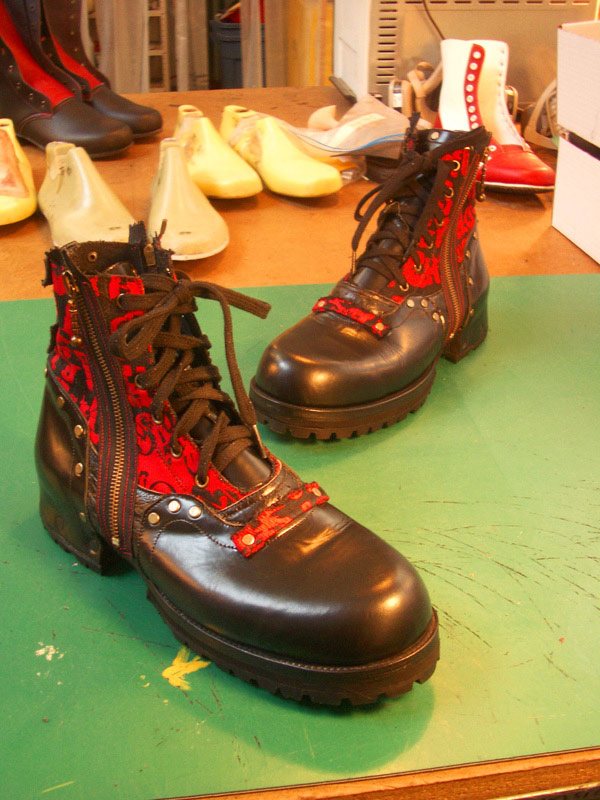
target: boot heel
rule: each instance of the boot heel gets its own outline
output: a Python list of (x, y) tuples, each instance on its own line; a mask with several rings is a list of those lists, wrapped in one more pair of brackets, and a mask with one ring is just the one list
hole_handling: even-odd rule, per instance
[(487, 300), (487, 292), (480, 299), (474, 309), (474, 314), (465, 326), (460, 330), (456, 334), (447, 344), (442, 353), (445, 358), (455, 363), (459, 361), (483, 342), (486, 337), (488, 329)]
[(102, 539), (86, 520), (81, 518), (74, 509), (63, 500), (59, 502), (46, 491), (42, 489), (40, 493), (40, 515), (45, 528), (53, 540), (66, 551), (75, 555), (80, 562), (91, 569), (101, 574), (109, 573), (123, 558), (103, 539)]

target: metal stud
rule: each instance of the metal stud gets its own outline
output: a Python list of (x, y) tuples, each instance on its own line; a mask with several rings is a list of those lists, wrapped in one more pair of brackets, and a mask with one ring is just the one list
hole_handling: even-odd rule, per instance
[(82, 522), (86, 522), (86, 517), (85, 512), (81, 511), (80, 513), (79, 511), (79, 517)]
[(82, 341), (83, 340), (79, 337), (75, 335), (73, 335), (70, 340), (71, 344), (75, 346), (77, 346), (81, 345)]
[(415, 303), (414, 299), (410, 298), (408, 300), (407, 298), (406, 305), (411, 308), (415, 307)]
[(179, 512), (181, 508), (181, 504), (179, 501), (174, 499), (169, 502), (167, 507), (170, 513), (175, 513)]
[(57, 401), (56, 401), (59, 408), (63, 408), (65, 404), (65, 398), (59, 395), (57, 398)]
[(474, 284), (473, 278), (469, 276), (467, 279), (467, 282), (469, 286), (473, 286)]
[(195, 505), (193, 505), (189, 508), (188, 512), (188, 516), (193, 519), (198, 519), (202, 514), (202, 510), (199, 506)]
[(465, 258), (469, 259), (471, 256), (471, 251), (468, 249), (466, 249), (465, 254)]
[(84, 468), (84, 467), (83, 463), (79, 462), (77, 462), (74, 467), (74, 474), (78, 477), (79, 477), (83, 474)]
[(381, 322), (379, 322), (374, 325), (375, 330), (380, 331), (380, 332), (384, 330), (385, 330), (385, 324)]
[(150, 512), (148, 515), (148, 521), (151, 525), (155, 526), (156, 525), (160, 522), (160, 515), (156, 512)]
[(445, 324), (446, 321), (444, 315), (441, 314), (440, 316), (440, 320), (442, 324)]
[(436, 140), (438, 139), (440, 134), (439, 133), (438, 131), (432, 131), (429, 136), (430, 140)]
[(79, 439), (80, 438), (84, 435), (85, 431), (82, 425), (78, 424), (73, 428), (75, 437)]
[(422, 300), (421, 298), (421, 305), (423, 308), (427, 308), (428, 307), (428, 303), (427, 299), (423, 298)]
[(112, 536), (111, 538), (111, 542), (114, 547), (117, 548), (120, 546), (120, 539), (116, 536)]
[(440, 317), (441, 316), (437, 313), (439, 312), (434, 312), (432, 316), (433, 320), (437, 322), (439, 321)]
[(255, 539), (254, 535), (250, 534), (245, 534), (242, 538), (241, 540), (244, 545), (250, 546), (254, 544), (255, 543)]

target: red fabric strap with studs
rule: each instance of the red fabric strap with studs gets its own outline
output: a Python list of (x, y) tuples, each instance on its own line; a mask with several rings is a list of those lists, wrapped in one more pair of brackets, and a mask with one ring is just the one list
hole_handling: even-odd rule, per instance
[(244, 528), (232, 535), (231, 539), (238, 551), (246, 558), (250, 557), (260, 550), (272, 539), (280, 534), (298, 518), (316, 506), (326, 503), (330, 499), (316, 482), (304, 484), (300, 487), (291, 491), (279, 502), (265, 508), (258, 514), (255, 522), (247, 524)]
[(320, 298), (312, 308), (313, 313), (333, 312), (350, 319), (363, 327), (378, 338), (382, 338), (390, 331), (390, 326), (383, 321), (383, 319), (374, 313), (355, 306), (348, 299), (332, 296)]

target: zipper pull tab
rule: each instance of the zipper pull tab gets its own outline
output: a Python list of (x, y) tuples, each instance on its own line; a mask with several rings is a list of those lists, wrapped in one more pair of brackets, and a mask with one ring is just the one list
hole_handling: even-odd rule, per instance
[(144, 246), (143, 253), (145, 262), (147, 267), (151, 267), (155, 266), (156, 262), (154, 247), (152, 243), (149, 243)]
[(488, 148), (486, 147), (483, 153), (481, 162), (480, 163), (480, 174), (476, 184), (476, 200), (480, 202), (486, 199), (485, 189), (485, 185), (487, 162), (490, 157)]
[(82, 342), (80, 325), (76, 299), (79, 294), (79, 288), (75, 281), (73, 274), (70, 270), (64, 269), (62, 273), (63, 280), (66, 288), (68, 297), (67, 304), (71, 323), (72, 335), (70, 340), (72, 345), (76, 347), (80, 346)]

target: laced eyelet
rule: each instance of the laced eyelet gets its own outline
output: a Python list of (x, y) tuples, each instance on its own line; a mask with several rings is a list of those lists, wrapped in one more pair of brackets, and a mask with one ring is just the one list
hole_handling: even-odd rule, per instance
[(91, 251), (88, 255), (87, 257), (89, 262), (94, 263), (97, 261), (98, 257), (98, 253), (95, 251)]
[(156, 425), (162, 425), (164, 420), (163, 416), (158, 417), (153, 414), (151, 414), (152, 420)]
[(143, 373), (136, 373), (134, 377), (134, 385), (139, 389), (143, 390), (147, 387), (142, 382)]
[(450, 199), (454, 197), (454, 191), (453, 187), (446, 187), (445, 186), (446, 190), (444, 193), (444, 197), (448, 199)]
[(172, 445), (171, 444), (170, 451), (173, 458), (177, 459), (181, 457), (183, 453), (183, 449), (181, 447), (177, 447), (177, 448)]
[(196, 475), (195, 480), (195, 484), (198, 488), (202, 489), (206, 488), (206, 487), (208, 483), (208, 474), (205, 478), (204, 481), (200, 481), (199, 477), (200, 476)]
[(122, 302), (124, 297), (126, 296), (125, 293), (120, 293), (117, 297), (115, 302), (116, 302), (117, 307), (121, 309), (123, 308)]
[(458, 160), (454, 159), (452, 161), (452, 169), (450, 170), (450, 174), (454, 174), (458, 172), (461, 168), (461, 164)]

